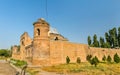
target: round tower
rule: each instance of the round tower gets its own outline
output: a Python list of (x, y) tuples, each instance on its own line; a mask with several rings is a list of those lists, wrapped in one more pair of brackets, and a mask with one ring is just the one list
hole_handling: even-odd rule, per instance
[(49, 30), (49, 24), (42, 18), (40, 19), (36, 22), (33, 24), (34, 28), (34, 32), (33, 45), (33, 64), (36, 65), (46, 65), (50, 63), (49, 61), (50, 53), (50, 42), (48, 34)]

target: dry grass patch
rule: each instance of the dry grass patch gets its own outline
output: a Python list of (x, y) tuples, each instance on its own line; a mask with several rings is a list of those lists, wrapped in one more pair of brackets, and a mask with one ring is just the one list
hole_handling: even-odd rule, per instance
[(54, 66), (43, 67), (42, 69), (46, 71), (53, 72), (55, 72), (62, 73), (60, 72), (65, 73), (63, 72), (72, 73), (83, 73), (84, 75), (84, 73), (88, 75), (119, 75), (120, 73), (120, 62), (119, 64), (113, 63), (99, 63), (97, 67), (93, 66), (88, 63), (82, 63), (78, 64), (72, 63), (74, 64), (62, 64)]
[(27, 68), (27, 71), (32, 75), (38, 75), (36, 74), (40, 72), (40, 69), (34, 68)]

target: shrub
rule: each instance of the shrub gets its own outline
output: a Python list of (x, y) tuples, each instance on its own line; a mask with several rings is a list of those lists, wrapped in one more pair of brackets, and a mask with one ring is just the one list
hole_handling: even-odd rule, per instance
[(107, 60), (109, 62), (113, 61), (111, 60), (113, 59), (109, 56), (111, 55), (108, 55)]
[(27, 65), (27, 62), (18, 60), (12, 59), (9, 61), (16, 66), (19, 67), (23, 67), (21, 66)]
[(95, 67), (98, 65), (99, 61), (97, 57), (95, 55), (95, 57), (91, 59), (91, 62), (90, 60), (91, 65), (95, 65)]
[(80, 57), (77, 57), (77, 63), (79, 64), (81, 61)]
[(70, 63), (70, 59), (67, 55), (66, 59), (66, 63), (69, 64)]
[(114, 62), (119, 63), (120, 62), (120, 58), (117, 53), (114, 55)]
[(106, 61), (106, 59), (107, 59), (105, 55), (104, 55), (102, 59), (102, 61)]
[(86, 59), (89, 63), (91, 61), (92, 55), (87, 55)]

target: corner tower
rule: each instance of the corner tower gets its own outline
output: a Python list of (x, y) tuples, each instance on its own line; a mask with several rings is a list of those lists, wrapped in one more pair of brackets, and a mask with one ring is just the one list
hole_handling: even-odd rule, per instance
[(49, 24), (42, 18), (40, 19), (36, 22), (35, 21), (33, 25), (34, 27), (34, 32), (33, 47), (33, 64), (36, 65), (46, 65), (50, 63), (49, 61), (50, 55), (50, 42), (48, 34), (49, 30)]

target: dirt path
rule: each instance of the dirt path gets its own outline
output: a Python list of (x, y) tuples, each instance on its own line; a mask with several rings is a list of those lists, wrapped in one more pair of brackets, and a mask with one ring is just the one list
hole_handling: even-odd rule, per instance
[(0, 75), (15, 75), (16, 73), (15, 69), (8, 64), (5, 60), (0, 60)]

